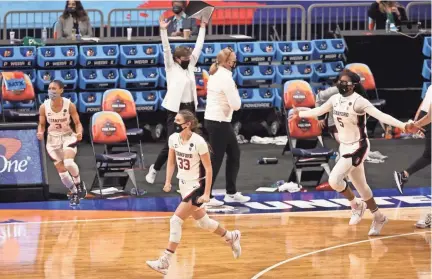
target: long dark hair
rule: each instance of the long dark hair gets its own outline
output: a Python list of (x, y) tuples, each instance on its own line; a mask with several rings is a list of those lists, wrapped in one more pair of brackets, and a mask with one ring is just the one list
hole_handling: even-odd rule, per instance
[(65, 7), (62, 16), (62, 18), (66, 19), (70, 17), (68, 16), (71, 16), (76, 19), (82, 21), (86, 21), (88, 20), (88, 16), (80, 0), (76, 0), (75, 2), (76, 6), (75, 12), (71, 13), (69, 13), (68, 8), (69, 0), (67, 0), (65, 4)]

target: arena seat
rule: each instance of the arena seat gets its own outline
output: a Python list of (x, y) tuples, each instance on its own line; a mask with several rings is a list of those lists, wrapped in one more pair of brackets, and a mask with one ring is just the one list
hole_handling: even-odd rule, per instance
[[(311, 186), (315, 187), (319, 185), (325, 170), (328, 176), (330, 173), (329, 159), (333, 156), (334, 152), (333, 150), (325, 147), (323, 141), (321, 134), (321, 130), (318, 119), (314, 118), (301, 118), (297, 117), (290, 120), (287, 119), (287, 128), (288, 140), (293, 158), (293, 168), (287, 181), (296, 181), (299, 185), (303, 182), (310, 183), (314, 183)], [(305, 144), (306, 140), (311, 140), (315, 143), (315, 147), (311, 148)], [(311, 108), (297, 108), (300, 110), (307, 110)], [(289, 111), (288, 116), (292, 114), (292, 110)]]
[[(346, 65), (346, 69), (348, 69), (358, 74), (362, 80), (362, 84), (367, 93), (369, 100), (373, 105), (379, 109), (381, 109), (385, 106), (386, 102), (385, 100), (379, 98), (378, 90), (377, 90), (374, 77), (370, 69), (366, 64), (358, 63), (353, 63)], [(380, 123), (381, 127), (385, 130), (384, 124), (374, 119), (368, 121), (373, 124), (371, 128), (372, 132), (375, 130), (376, 124), (378, 122)]]
[[(95, 187), (99, 187), (101, 196), (104, 195), (102, 191), (104, 187), (119, 187), (124, 190), (130, 178), (138, 194), (138, 192), (133, 167), (136, 163), (137, 157), (136, 153), (131, 152), (127, 134), (127, 131), (121, 116), (117, 113), (112, 111), (102, 111), (94, 114), (91, 119), (90, 127), (90, 136), (93, 153), (95, 158), (96, 174), (91, 186), (90, 191)], [(127, 151), (120, 153), (110, 154), (106, 152), (107, 145), (119, 144), (120, 143), (126, 143)], [(103, 153), (96, 153), (95, 148), (98, 144), (106, 146)]]
[(119, 59), (120, 54), (118, 45), (88, 45), (84, 46), (79, 46), (79, 64), (83, 67), (113, 67), (118, 65)]
[(52, 70), (47, 69), (45, 70), (40, 70), (37, 72), (36, 83), (37, 89), (41, 92), (46, 92), (52, 80), (60, 80), (64, 85), (64, 91), (73, 91), (77, 89), (78, 81), (78, 73), (76, 69)]
[(121, 66), (132, 67), (154, 66), (160, 63), (159, 59), (160, 51), (159, 45), (155, 44), (145, 44), (147, 45), (140, 44), (135, 45), (120, 45), (120, 58), (119, 63)]
[(2, 92), (0, 106), (4, 122), (9, 121), (21, 121), (29, 119), (34, 119), (35, 121), (39, 114), (37, 107), (37, 102), (32, 82), (28, 76), (22, 72), (2, 72)]
[[(142, 170), (144, 167), (144, 158), (141, 139), (144, 132), (140, 127), (136, 106), (136, 101), (142, 101), (137, 98), (137, 96), (132, 96), (131, 92), (123, 89), (112, 89), (107, 91), (103, 94), (102, 105), (102, 111), (112, 111), (118, 113), (123, 119), (126, 126), (126, 121), (130, 124), (135, 123), (136, 128), (127, 128), (126, 132), (129, 139), (129, 142), (125, 143), (125, 142), (106, 145), (107, 147), (106, 151), (110, 154), (122, 153), (124, 152), (131, 151), (129, 147), (130, 142), (134, 141), (136, 141), (138, 145), (138, 150), (132, 150), (132, 152), (139, 153), (139, 165)], [(141, 100), (142, 98), (142, 92), (141, 95)], [(134, 121), (127, 121), (132, 120)]]

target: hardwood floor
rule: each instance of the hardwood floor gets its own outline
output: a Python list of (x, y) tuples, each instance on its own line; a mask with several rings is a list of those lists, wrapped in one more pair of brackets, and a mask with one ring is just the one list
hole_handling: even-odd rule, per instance
[[(348, 211), (214, 216), (228, 229), (236, 228), (242, 231), (242, 257), (234, 261), (230, 248), (218, 237), (200, 229), (189, 219), (184, 223), (182, 241), (172, 262), (167, 278), (203, 278), (207, 279), (236, 278), (373, 278), (387, 279), (431, 278), (431, 230), (416, 230), (413, 225), (424, 208), (383, 209), (391, 220), (384, 228), (381, 236), (372, 238), (367, 236), (371, 221), (369, 212), (358, 226), (348, 226)], [(43, 216), (43, 211), (29, 211), (21, 216), (40, 215), (39, 222), (0, 224), (0, 278), (21, 279), (50, 278), (54, 279), (97, 278), (109, 279), (160, 278), (164, 277), (146, 266), (145, 260), (156, 259), (164, 249), (167, 242), (169, 230), (169, 216), (154, 219), (149, 216), (138, 219), (125, 219), (105, 220), (118, 216), (109, 212), (97, 217), (106, 219), (86, 221), (85, 213), (73, 220), (48, 222), (54, 217)], [(121, 218), (126, 217), (124, 212)]]

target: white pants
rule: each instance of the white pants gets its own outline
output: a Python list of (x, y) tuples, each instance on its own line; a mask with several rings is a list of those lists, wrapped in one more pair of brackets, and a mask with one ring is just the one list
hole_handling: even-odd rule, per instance
[(55, 135), (48, 135), (46, 147), (48, 154), (50, 157), (54, 162), (54, 164), (58, 164), (64, 160), (64, 151), (66, 150), (70, 150), (74, 152), (75, 153), (77, 152), (77, 148), (76, 146), (78, 141), (76, 136), (73, 132), (69, 134), (57, 136)]
[(352, 144), (340, 144), (339, 150), (340, 154), (340, 158), (332, 170), (329, 179), (329, 183), (332, 188), (337, 191), (340, 192), (344, 191), (346, 187), (346, 182), (343, 180), (347, 175), (363, 200), (368, 200), (373, 197), (372, 191), (366, 181), (364, 165), (364, 160), (366, 159), (370, 144), (368, 138), (367, 140)]

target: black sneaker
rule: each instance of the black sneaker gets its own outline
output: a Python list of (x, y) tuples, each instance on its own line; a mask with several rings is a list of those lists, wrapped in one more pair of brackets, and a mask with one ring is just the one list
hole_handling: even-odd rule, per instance
[(70, 206), (74, 207), (75, 206), (79, 205), (80, 201), (80, 200), (77, 193), (72, 193), (72, 195), (70, 197)]
[(82, 180), (80, 183), (76, 185), (78, 197), (81, 199), (84, 199), (86, 197), (87, 193), (86, 186), (85, 188), (85, 184)]
[(397, 186), (400, 193), (403, 194), (404, 183), (408, 181), (408, 179), (405, 175), (404, 172), (400, 172), (394, 171), (394, 178)]

